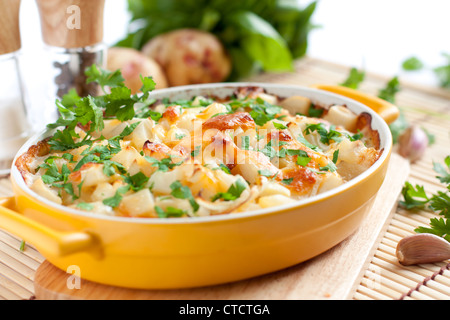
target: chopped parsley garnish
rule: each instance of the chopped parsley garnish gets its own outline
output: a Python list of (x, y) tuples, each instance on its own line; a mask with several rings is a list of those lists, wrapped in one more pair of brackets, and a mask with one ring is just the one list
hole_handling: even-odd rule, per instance
[(138, 191), (144, 188), (149, 180), (149, 176), (148, 178), (144, 173), (140, 172), (139, 172), (134, 175), (130, 176), (130, 175), (125, 176), (124, 181), (129, 185), (131, 190), (136, 191)]
[(87, 211), (90, 211), (94, 209), (94, 205), (90, 203), (81, 202), (76, 205), (77, 208)]
[(180, 181), (175, 181), (170, 185), (171, 191), (172, 189), (171, 195), (178, 199), (187, 199), (191, 205), (195, 213), (197, 210), (198, 212), (199, 206), (192, 194), (190, 188), (187, 186), (183, 186)]
[(200, 154), (201, 148), (201, 146), (196, 146), (192, 152), (191, 151), (191, 156), (194, 157), (195, 157)]
[(179, 140), (183, 139), (186, 135), (187, 134), (181, 133), (183, 134), (176, 133), (175, 136), (176, 139)]
[(238, 179), (234, 184), (230, 186), (227, 192), (219, 193), (218, 193), (210, 200), (213, 202), (217, 200), (221, 199), (225, 201), (232, 201), (238, 199), (241, 195), (244, 190), (247, 189), (247, 184), (240, 179)]
[(276, 173), (275, 175), (272, 171), (265, 169), (261, 170), (258, 170), (258, 173), (262, 176), (263, 176), (271, 178), (276, 175)]
[(324, 109), (319, 108), (315, 108), (312, 104), (311, 106), (308, 110), (308, 114), (310, 118), (311, 117), (320, 118), (322, 115), (324, 111)]
[(315, 131), (320, 135), (320, 141), (325, 144), (330, 144), (330, 140), (331, 141), (339, 142), (342, 141), (342, 133), (338, 131), (336, 131), (334, 126), (331, 126), (329, 131), (326, 129), (323, 123), (320, 123), (316, 124), (308, 124), (304, 132), (307, 136), (308, 135)]
[(172, 160), (172, 156), (169, 155), (169, 157), (159, 160), (155, 158), (148, 156), (144, 156), (145, 160), (152, 164), (152, 166), (157, 167), (159, 171), (161, 171), (165, 172), (173, 168), (182, 164), (182, 162), (174, 163)]
[(348, 87), (354, 89), (358, 89), (360, 84), (364, 81), (365, 77), (365, 71), (359, 71), (357, 68), (353, 67), (350, 71), (348, 76), (345, 81), (340, 84), (343, 86)]
[(160, 218), (181, 217), (187, 213), (184, 210), (177, 208), (169, 206), (164, 210), (160, 207), (159, 206), (155, 206), (154, 208), (159, 218)]
[(242, 136), (241, 139), (241, 149), (245, 150), (249, 150), (250, 148), (250, 137), (248, 136)]
[[(99, 68), (94, 64), (86, 70), (87, 82), (97, 82), (104, 90), (105, 94), (97, 97), (90, 96), (84, 97), (80, 97), (73, 88), (61, 99), (56, 102), (60, 115), (59, 119), (54, 123), (48, 125), (49, 128), (55, 129), (59, 127), (64, 127), (63, 131), (58, 129), (48, 142), (52, 150), (66, 151), (86, 145), (92, 145), (93, 142), (91, 133), (101, 131), (104, 127), (104, 118), (115, 118), (121, 121), (131, 120), (136, 116), (134, 104), (149, 105), (148, 96), (150, 92), (155, 88), (155, 84), (151, 77), (141, 78), (142, 84), (141, 90), (142, 94), (131, 94), (131, 90), (125, 86), (124, 80), (119, 71), (112, 72)], [(86, 128), (86, 136), (80, 142), (74, 142), (81, 137), (75, 132), (75, 128), (80, 124)], [(157, 118), (160, 116), (150, 112), (151, 118)], [(109, 87), (110, 92), (106, 94), (105, 87)]]
[(118, 188), (114, 196), (103, 200), (103, 204), (104, 204), (113, 208), (115, 208), (119, 206), (124, 194), (128, 192), (130, 189), (130, 185), (125, 185), (127, 186), (122, 186)]
[(285, 179), (282, 179), (282, 183), (287, 184), (285, 185), (289, 185), (293, 182), (294, 178), (289, 178)]
[(287, 125), (286, 127), (284, 124), (276, 122), (273, 122), (274, 127), (279, 130), (287, 129)]
[(271, 120), (275, 119), (278, 114), (282, 111), (281, 107), (271, 104), (260, 98), (252, 99), (243, 103), (239, 104), (232, 104), (232, 109), (242, 107), (250, 109), (249, 113), (250, 115), (258, 126), (262, 126)]
[(335, 172), (337, 169), (336, 164), (335, 166), (334, 162), (329, 162), (327, 165), (319, 168), (320, 171), (324, 171)]
[(338, 149), (333, 152), (333, 156), (332, 160), (334, 164), (336, 164), (338, 159), (339, 153), (339, 149)]

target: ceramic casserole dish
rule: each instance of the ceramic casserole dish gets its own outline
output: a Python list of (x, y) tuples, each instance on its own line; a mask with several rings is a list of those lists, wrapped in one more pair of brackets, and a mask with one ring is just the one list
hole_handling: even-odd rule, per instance
[[(225, 283), (261, 275), (292, 266), (322, 253), (342, 241), (356, 230), (369, 210), (376, 195), (384, 180), (392, 148), (392, 137), (387, 123), (392, 122), (398, 115), (398, 108), (380, 100), (346, 88), (331, 86), (322, 86), (311, 88), (286, 85), (255, 83), (223, 83), (177, 87), (151, 92), (153, 98), (188, 99), (200, 95), (230, 96), (236, 88), (246, 86), (258, 86), (264, 88), (267, 93), (285, 97), (301, 95), (320, 105), (344, 104), (356, 114), (367, 113), (371, 115), (371, 127), (379, 133), (381, 156), (369, 169), (345, 184), (316, 196), (284, 205), (254, 211), (203, 217), (168, 219), (115, 217), (98, 215), (58, 205), (34, 193), (26, 184), (17, 168), (14, 164), (10, 175), (15, 196), (2, 199), (0, 209), (0, 227), (20, 237), (34, 246), (47, 260), (64, 271), (70, 266), (78, 266), (82, 278), (99, 283), (124, 287), (148, 289), (162, 289), (195, 287)], [(33, 145), (52, 134), (50, 129), (30, 139), (17, 154), (16, 159)]]

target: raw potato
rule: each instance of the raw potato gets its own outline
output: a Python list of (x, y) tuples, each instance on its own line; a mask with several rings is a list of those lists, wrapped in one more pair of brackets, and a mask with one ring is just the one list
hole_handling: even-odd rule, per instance
[(139, 51), (129, 48), (113, 47), (108, 49), (107, 66), (107, 70), (114, 71), (120, 68), (125, 81), (125, 85), (130, 88), (133, 94), (139, 92), (142, 86), (142, 82), (139, 76), (147, 77), (151, 76), (155, 82), (157, 89), (164, 88), (168, 86), (166, 77), (160, 65), (152, 59), (146, 56)]
[(180, 29), (160, 35), (152, 39), (142, 48), (142, 52), (149, 57), (153, 59), (161, 65), (167, 77), (170, 86), (174, 86), (203, 83), (221, 82), (227, 78), (231, 69), (231, 62), (219, 40), (213, 35), (203, 31), (191, 29)]

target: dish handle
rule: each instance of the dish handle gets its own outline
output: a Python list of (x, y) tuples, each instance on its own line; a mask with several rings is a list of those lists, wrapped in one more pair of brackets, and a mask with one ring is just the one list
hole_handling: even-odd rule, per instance
[(396, 120), (399, 116), (400, 112), (397, 106), (383, 99), (367, 94), (361, 92), (357, 90), (342, 86), (336, 85), (330, 85), (319, 84), (311, 86), (311, 87), (339, 94), (357, 101), (360, 102), (369, 107), (373, 110), (384, 119), (387, 124), (390, 124)]
[(25, 241), (39, 246), (41, 248), (45, 248), (46, 253), (56, 256), (63, 256), (78, 252), (90, 250), (98, 246), (99, 242), (94, 235), (87, 232), (63, 232), (52, 229), (15, 211), (15, 201), (13, 197), (8, 198), (0, 198), (0, 227), (5, 230), (21, 238)]

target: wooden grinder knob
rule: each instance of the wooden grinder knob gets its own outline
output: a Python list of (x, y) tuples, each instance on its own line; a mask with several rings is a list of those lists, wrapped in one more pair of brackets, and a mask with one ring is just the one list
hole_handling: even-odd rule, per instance
[(4, 54), (13, 52), (19, 50), (21, 47), (21, 41), (19, 23), (19, 18), (20, 0), (0, 0), (0, 54)]
[(103, 22), (104, 0), (36, 0), (40, 16), (43, 40), (47, 45), (65, 48), (78, 48), (91, 46), (103, 42)]

